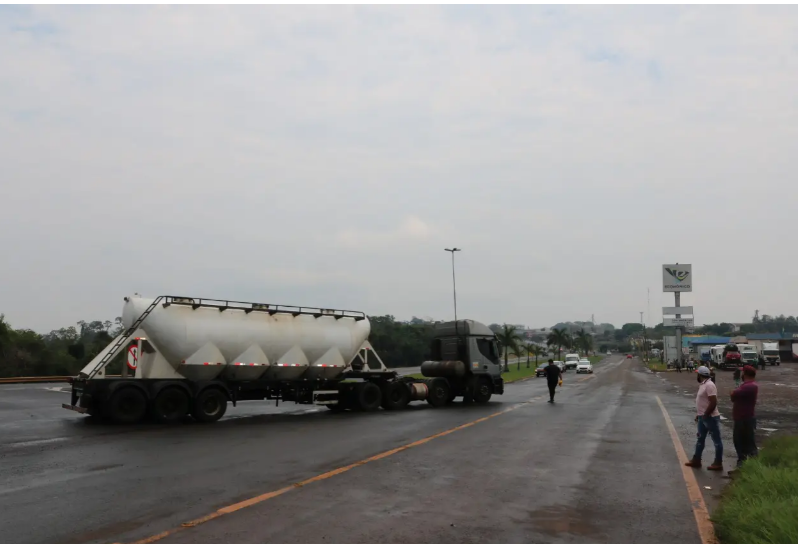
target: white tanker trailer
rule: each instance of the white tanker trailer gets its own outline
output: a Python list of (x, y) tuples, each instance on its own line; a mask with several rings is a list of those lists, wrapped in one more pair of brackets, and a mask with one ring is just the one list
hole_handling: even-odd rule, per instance
[(200, 422), (215, 422), (225, 414), (228, 402), (263, 399), (323, 405), (333, 410), (401, 409), (413, 400), (425, 400), (433, 406), (447, 405), (460, 395), (467, 402), (486, 403), (493, 394), (503, 394), (498, 342), (493, 332), (483, 324), (468, 320), (436, 324), (430, 359), (420, 366), (425, 379), (402, 377), (387, 369), (368, 341), (371, 325), (363, 312), (168, 296), (149, 299), (133, 296), (124, 298), (123, 317), (124, 332), (117, 337), (72, 379), (72, 399), (63, 408), (124, 423), (135, 423), (147, 416), (162, 422), (180, 422), (189, 415)]

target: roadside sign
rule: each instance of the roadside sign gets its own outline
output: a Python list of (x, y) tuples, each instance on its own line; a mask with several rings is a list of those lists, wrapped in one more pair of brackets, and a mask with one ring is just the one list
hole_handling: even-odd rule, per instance
[(662, 266), (663, 278), (663, 292), (692, 292), (692, 264), (666, 264)]
[(132, 345), (128, 348), (127, 363), (128, 367), (132, 370), (136, 370), (138, 362), (137, 357), (137, 345)]
[(694, 318), (663, 318), (663, 325), (666, 327), (694, 327)]
[(693, 315), (693, 306), (682, 306), (680, 307), (663, 307), (662, 310), (663, 315), (680, 315), (684, 316), (689, 315)]

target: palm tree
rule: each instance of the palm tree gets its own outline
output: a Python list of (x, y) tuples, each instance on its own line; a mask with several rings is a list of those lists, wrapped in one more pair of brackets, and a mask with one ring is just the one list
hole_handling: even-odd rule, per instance
[(513, 353), (517, 360), (517, 371), (521, 371), (520, 370), (521, 359), (526, 351), (526, 346), (518, 342), (513, 348)]
[(526, 368), (530, 368), (530, 357), (535, 354), (534, 351), (537, 346), (533, 344), (527, 344), (525, 347), (526, 353), (527, 355)]
[(547, 345), (555, 348), (555, 353), (558, 353), (558, 359), (562, 358), (561, 357), (562, 348), (568, 348), (572, 341), (570, 336), (565, 328), (560, 329), (553, 329), (547, 338)]
[(504, 351), (504, 372), (509, 372), (508, 361), (508, 357), (510, 350), (511, 352), (518, 343), (519, 337), (515, 326), (504, 324), (500, 330), (495, 333), (498, 340), (501, 344)]
[(584, 352), (586, 356), (587, 356), (592, 348), (592, 336), (585, 331), (584, 329), (580, 329), (576, 334), (575, 341), (576, 347)]
[(538, 360), (538, 356), (544, 356), (547, 354), (548, 350), (540, 346), (536, 345), (529, 345), (528, 349), (527, 368), (529, 368), (529, 353), (535, 357), (535, 368), (537, 368)]

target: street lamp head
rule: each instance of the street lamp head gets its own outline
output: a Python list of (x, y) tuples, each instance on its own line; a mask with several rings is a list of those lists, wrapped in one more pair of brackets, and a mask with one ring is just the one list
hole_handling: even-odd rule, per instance
[(451, 249), (449, 248), (445, 248), (445, 251), (452, 252), (452, 253), (460, 251), (463, 251), (459, 248), (455, 248), (457, 247)]

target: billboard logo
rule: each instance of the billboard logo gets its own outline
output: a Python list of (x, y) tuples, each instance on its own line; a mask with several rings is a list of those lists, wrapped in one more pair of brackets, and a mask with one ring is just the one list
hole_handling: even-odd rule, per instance
[(686, 270), (679, 270), (672, 268), (665, 268), (666, 272), (675, 279), (679, 283), (683, 282), (689, 276), (690, 272)]

